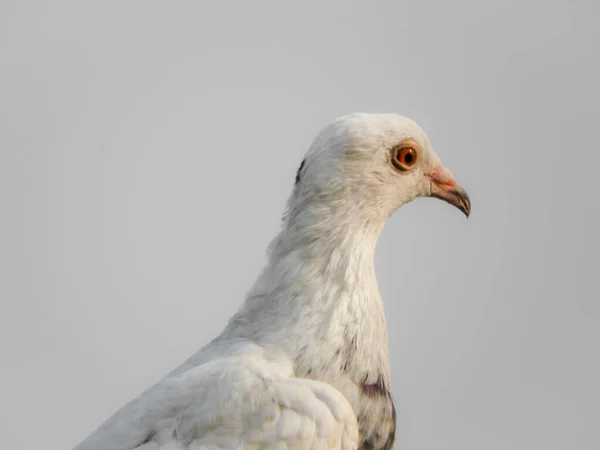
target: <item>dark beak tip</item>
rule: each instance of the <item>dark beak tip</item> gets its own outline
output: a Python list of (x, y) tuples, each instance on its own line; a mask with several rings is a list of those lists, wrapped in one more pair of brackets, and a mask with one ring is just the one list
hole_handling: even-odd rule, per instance
[(469, 196), (465, 190), (457, 186), (457, 187), (449, 191), (451, 198), (446, 201), (452, 204), (460, 210), (465, 215), (467, 219), (470, 217), (471, 209), (471, 201)]
[(462, 198), (463, 206), (463, 212), (468, 220), (469, 216), (470, 218), (471, 208), (471, 203), (469, 198), (467, 194), (465, 193), (464, 197)]
[(469, 196), (464, 189), (457, 186), (453, 189), (433, 193), (431, 196), (442, 200), (452, 205), (458, 209), (464, 214), (467, 219), (470, 217), (471, 209), (471, 202)]
[(471, 203), (469, 198), (467, 194), (463, 191), (459, 197), (459, 200), (461, 204), (460, 208), (465, 215), (467, 219), (470, 217), (471, 209)]

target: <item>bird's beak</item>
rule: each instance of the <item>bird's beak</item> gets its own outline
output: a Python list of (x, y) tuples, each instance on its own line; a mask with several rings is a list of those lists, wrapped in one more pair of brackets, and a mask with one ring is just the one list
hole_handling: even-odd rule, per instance
[(427, 176), (431, 182), (431, 191), (430, 196), (443, 200), (456, 207), (466, 215), (467, 219), (470, 215), (471, 205), (470, 198), (464, 189), (457, 185), (450, 171), (442, 167), (435, 170)]

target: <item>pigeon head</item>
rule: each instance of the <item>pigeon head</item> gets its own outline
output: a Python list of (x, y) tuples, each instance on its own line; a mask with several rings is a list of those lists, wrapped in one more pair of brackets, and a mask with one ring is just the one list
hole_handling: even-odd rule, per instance
[(440, 159), (433, 150), (428, 138), (419, 125), (410, 119), (396, 114), (353, 114), (339, 118), (327, 126), (317, 135), (298, 170), (295, 189), (288, 206), (290, 213), (293, 209), (297, 214), (308, 209), (324, 212), (331, 217), (340, 216), (349, 219), (358, 215), (366, 220), (383, 222), (402, 205), (419, 197), (437, 197), (456, 207), (468, 217), (470, 213), (470, 200), (468, 195), (456, 182), (451, 172), (443, 166)]

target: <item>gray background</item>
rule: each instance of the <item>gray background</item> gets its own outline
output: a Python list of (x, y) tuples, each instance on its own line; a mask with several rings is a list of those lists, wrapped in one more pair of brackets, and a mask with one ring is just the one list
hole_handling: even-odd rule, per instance
[(263, 265), (266, 245), (277, 231), (298, 164), (318, 129), (337, 116), (352, 112), (398, 112), (414, 118), (426, 129), (441, 159), (472, 196), (473, 214), (468, 221), (445, 203), (424, 198), (406, 206), (390, 220), (379, 243), (376, 264), (388, 318), (395, 397), (398, 408), (398, 449), (600, 449), (600, 302), (597, 283), (600, 219), (598, 194), (599, 44), (597, 1), (521, 1), (271, 2), (38, 2), (0, 2), (0, 421), (2, 449), (63, 449), (72, 447), (122, 404), (159, 379), (222, 329)]

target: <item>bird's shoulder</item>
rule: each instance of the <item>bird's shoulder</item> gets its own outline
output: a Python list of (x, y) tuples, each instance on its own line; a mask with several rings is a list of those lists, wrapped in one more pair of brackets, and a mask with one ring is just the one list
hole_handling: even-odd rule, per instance
[(339, 391), (329, 384), (295, 376), (292, 363), (286, 358), (269, 356), (263, 351), (253, 350), (210, 360), (171, 374), (141, 396), (126, 406), (77, 448), (77, 450), (116, 449), (128, 450), (195, 449), (286, 448), (310, 449), (315, 448), (356, 449), (358, 441), (358, 429), (356, 417), (349, 402)]

